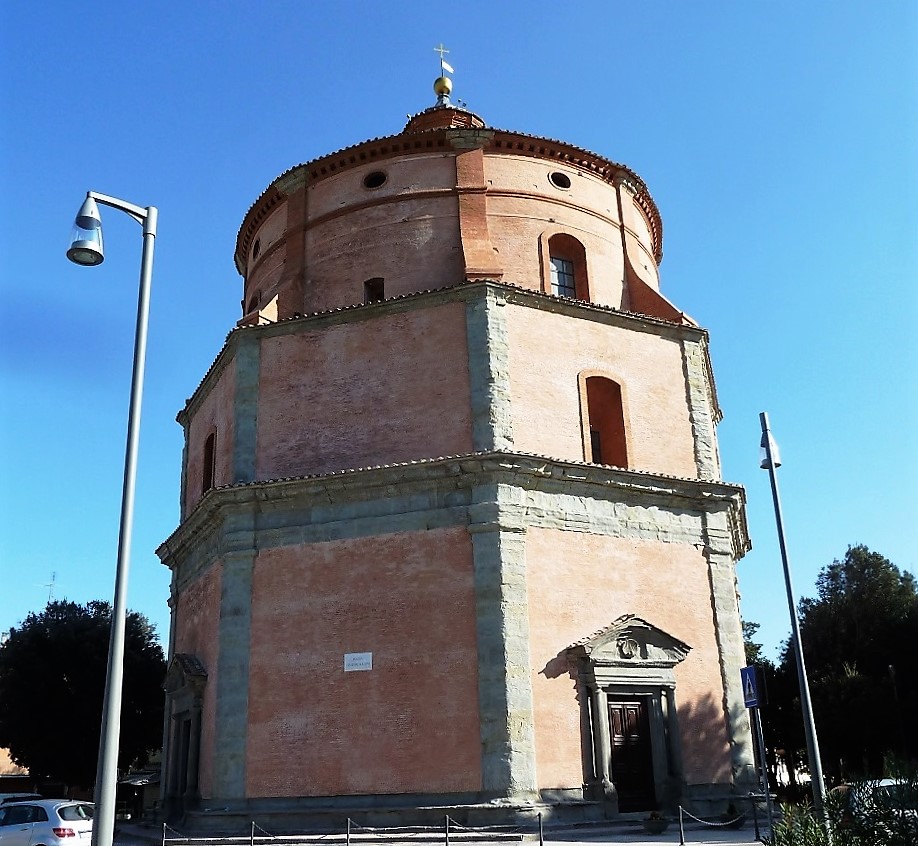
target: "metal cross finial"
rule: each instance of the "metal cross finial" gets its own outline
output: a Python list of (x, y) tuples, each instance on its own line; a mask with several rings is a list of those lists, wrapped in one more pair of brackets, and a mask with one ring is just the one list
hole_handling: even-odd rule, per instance
[(443, 46), (442, 41), (439, 46), (433, 49), (438, 53), (440, 58), (441, 74), (442, 75), (446, 73), (454, 73), (453, 67), (445, 61), (444, 54), (451, 52)]

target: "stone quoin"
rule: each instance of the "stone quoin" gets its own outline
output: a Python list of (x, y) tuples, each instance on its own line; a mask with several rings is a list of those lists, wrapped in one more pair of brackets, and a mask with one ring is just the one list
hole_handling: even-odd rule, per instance
[(184, 429), (180, 525), (157, 552), (172, 573), (163, 795), (166, 814), (191, 828), (242, 829), (252, 819), (286, 830), (324, 820), (429, 820), (524, 819), (531, 813), (588, 819), (683, 806), (708, 813), (754, 787), (752, 748), (738, 672), (744, 661), (734, 564), (749, 549), (743, 488), (722, 481), (715, 427), (721, 416), (710, 366), (707, 333), (660, 292), (662, 220), (645, 184), (630, 168), (566, 143), (488, 127), (478, 115), (452, 104), (441, 77), (436, 105), (411, 118), (400, 134), (368, 141), (293, 168), (275, 179), (243, 218), (233, 259), (243, 279), (242, 317), (177, 419)]

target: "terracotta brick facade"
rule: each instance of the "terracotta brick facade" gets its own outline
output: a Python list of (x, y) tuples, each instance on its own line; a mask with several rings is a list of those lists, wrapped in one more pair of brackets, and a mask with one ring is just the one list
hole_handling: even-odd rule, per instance
[[(473, 577), (468, 533), (456, 528), (318, 543), (302, 551), (288, 547), (262, 552), (257, 559), (253, 584), (252, 665), (246, 779), (248, 796), (299, 796), (305, 786), (312, 795), (478, 791), (481, 787)], [(373, 652), (373, 671), (343, 673), (345, 653)]]
[[(661, 219), (644, 184), (626, 167), (567, 144), (489, 128), (478, 117), (442, 104), (412, 119), (401, 134), (361, 144), (294, 168), (275, 180), (244, 217), (234, 258), (244, 280), (240, 323), (178, 418), (186, 432), (181, 525), (157, 552), (173, 572), (167, 743), (163, 795), (168, 812), (199, 824), (218, 818), (229, 828), (248, 815), (286, 814), (287, 821), (346, 806), (350, 815), (387, 807), (473, 809), (575, 808), (590, 817), (682, 803), (705, 812), (750, 787), (751, 750), (737, 673), (743, 661), (734, 565), (748, 547), (742, 489), (721, 481), (715, 427), (720, 415), (707, 352), (707, 334), (660, 294)], [(630, 708), (644, 720), (642, 732), (618, 731), (617, 714)], [(633, 755), (644, 775), (636, 781), (621, 767), (624, 754)], [(562, 271), (577, 283), (573, 297), (552, 283)]]

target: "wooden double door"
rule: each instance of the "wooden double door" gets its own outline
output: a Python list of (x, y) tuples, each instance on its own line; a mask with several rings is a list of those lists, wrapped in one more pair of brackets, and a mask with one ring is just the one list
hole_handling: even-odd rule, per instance
[(656, 807), (652, 749), (647, 697), (621, 697), (610, 693), (608, 703), (611, 749), (610, 775), (618, 793), (619, 811), (623, 813), (650, 810)]

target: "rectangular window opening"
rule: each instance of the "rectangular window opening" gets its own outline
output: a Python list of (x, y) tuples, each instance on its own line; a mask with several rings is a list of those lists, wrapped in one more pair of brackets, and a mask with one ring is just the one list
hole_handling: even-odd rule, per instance
[(569, 297), (574, 298), (576, 292), (573, 262), (569, 260), (552, 256), (550, 257), (551, 273), (551, 293), (557, 296)]

